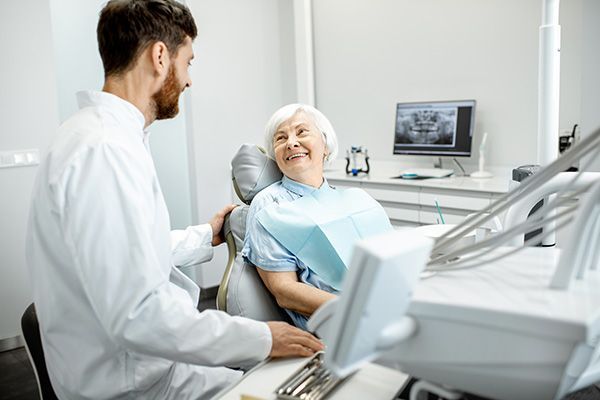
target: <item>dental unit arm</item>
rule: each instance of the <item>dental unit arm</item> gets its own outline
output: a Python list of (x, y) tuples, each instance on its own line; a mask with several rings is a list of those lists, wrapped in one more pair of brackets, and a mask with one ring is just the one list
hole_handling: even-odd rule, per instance
[[(597, 154), (600, 148), (600, 128), (565, 153), (565, 154), (485, 209), (469, 217), (435, 242), (428, 261), (424, 260), (426, 270), (435, 272), (434, 276), (411, 285), (377, 284), (373, 281), (361, 283), (361, 291), (385, 293), (388, 298), (411, 298), (409, 308), (400, 315), (390, 306), (379, 311), (389, 318), (388, 327), (411, 318), (413, 326), (398, 337), (395, 346), (384, 352), (372, 351), (385, 363), (424, 380), (422, 387), (452, 388), (496, 399), (561, 398), (565, 395), (600, 380), (600, 349), (595, 348), (600, 338), (600, 273), (597, 269), (600, 258), (600, 172), (562, 173), (567, 166), (586, 156)], [(576, 228), (565, 249), (529, 247), (523, 241), (523, 234), (539, 226), (545, 226), (550, 218), (558, 230), (573, 222)], [(346, 336), (359, 335), (332, 323), (341, 312), (338, 306), (346, 296), (355, 297), (355, 292), (342, 292), (337, 304), (327, 304), (309, 320), (309, 326), (317, 329), (329, 347), (331, 340), (339, 342)], [(504, 230), (475, 243), (462, 247), (454, 246), (464, 235), (491, 222), (506, 211)], [(527, 220), (525, 210), (548, 193), (557, 194)], [(402, 246), (397, 241), (395, 258), (402, 260), (415, 248), (411, 245)], [(367, 245), (366, 250), (373, 249), (371, 258), (353, 259), (353, 268), (371, 262), (379, 250)], [(331, 368), (347, 373), (349, 369), (331, 363)], [(353, 305), (357, 317), (362, 307), (360, 302)]]

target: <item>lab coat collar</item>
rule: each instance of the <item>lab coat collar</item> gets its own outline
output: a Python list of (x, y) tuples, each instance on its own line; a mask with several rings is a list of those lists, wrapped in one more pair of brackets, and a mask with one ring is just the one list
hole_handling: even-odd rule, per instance
[(81, 91), (77, 93), (77, 98), (80, 110), (86, 107), (104, 106), (117, 113), (121, 123), (130, 123), (131, 128), (135, 128), (136, 131), (141, 132), (144, 142), (147, 142), (149, 133), (144, 127), (145, 123), (145, 117), (139, 109), (131, 103), (117, 96), (107, 92), (91, 91)]
[(284, 175), (282, 179), (282, 186), (288, 190), (298, 195), (303, 196), (307, 195), (317, 190), (321, 191), (324, 190), (333, 190), (329, 185), (326, 179), (323, 177), (323, 182), (321, 186), (317, 189), (313, 187), (293, 180)]

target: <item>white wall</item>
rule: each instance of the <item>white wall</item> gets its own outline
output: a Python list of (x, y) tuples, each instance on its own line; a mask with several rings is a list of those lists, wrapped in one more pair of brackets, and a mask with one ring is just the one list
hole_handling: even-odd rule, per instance
[[(293, 54), (293, 15), (291, 1), (271, 0), (189, 0), (188, 4), (195, 18), (199, 31), (198, 37), (194, 43), (195, 60), (192, 70), (191, 108), (190, 112), (193, 128), (193, 146), (195, 169), (195, 192), (198, 204), (198, 221), (206, 221), (219, 209), (232, 201), (230, 166), (231, 157), (243, 142), (262, 144), (263, 128), (271, 114), (283, 104), (295, 100), (295, 84)], [(198, 280), (203, 287), (215, 286), (220, 280), (226, 260), (226, 248), (222, 246), (217, 251), (212, 262), (202, 266)]]
[[(488, 131), (489, 164), (513, 166), (536, 161), (538, 27), (541, 19), (541, 0), (419, 0), (384, 0), (364, 1), (331, 0), (313, 2), (314, 14), (316, 81), (316, 104), (332, 121), (339, 135), (341, 154), (352, 144), (367, 146), (372, 158), (394, 160), (404, 164), (426, 160), (430, 164), (432, 158), (392, 157), (395, 106), (397, 102), (458, 99), (477, 99), (478, 105), (473, 149), (477, 149), (483, 132)], [(560, 126), (568, 128), (580, 121), (581, 80), (581, 0), (561, 1), (562, 49), (562, 66)], [(464, 162), (475, 164), (476, 156)]]
[[(82, 90), (101, 90), (104, 80), (103, 69), (97, 46), (96, 29), (99, 13), (107, 0), (82, 1), (78, 0), (50, 0), (51, 7), (53, 38), (53, 46), (56, 57), (56, 74), (60, 115), (60, 120), (63, 121), (78, 110), (75, 93)], [(185, 115), (181, 114), (173, 120), (155, 122), (149, 129), (151, 133), (150, 142), (157, 173), (169, 212), (172, 228), (184, 228), (192, 223), (191, 210), (192, 212), (185, 120)], [(185, 108), (181, 103), (181, 110)]]
[[(583, 82), (581, 103), (582, 107), (582, 115), (581, 128), (582, 136), (586, 136), (593, 131), (600, 128), (600, 1), (596, 0), (584, 0), (582, 56), (582, 82)], [(595, 159), (587, 161), (590, 170), (596, 171), (600, 171), (600, 156)]]
[[(80, 90), (100, 90), (103, 82), (103, 70), (97, 48), (95, 31), (99, 12), (106, 0), (82, 2), (78, 0), (34, 0), (25, 2), (0, 2), (0, 43), (7, 54), (0, 78), (0, 106), (3, 128), (0, 134), (0, 151), (22, 149), (39, 148), (43, 155), (59, 123), (77, 110), (75, 93)], [(0, 262), (0, 340), (18, 336), (20, 315), (31, 300), (29, 280), (25, 264), (25, 246), (24, 241), (30, 195), (37, 167), (0, 169)], [(191, 224), (191, 200), (185, 115), (181, 115), (177, 120), (156, 122), (152, 127), (151, 145), (158, 174), (174, 228), (181, 228)]]
[[(263, 124), (276, 107), (295, 99), (293, 48), (287, 42), (293, 43), (292, 10), (291, 3), (272, 0), (249, 4), (243, 1), (217, 2), (198, 2), (194, 8), (203, 12), (198, 17), (200, 32), (196, 50), (195, 99), (194, 115), (185, 115), (186, 106), (181, 103), (182, 115), (177, 119), (152, 125), (151, 143), (159, 177), (171, 216), (172, 227), (182, 227), (193, 221), (192, 212), (196, 214), (195, 221), (205, 222), (218, 208), (231, 201), (228, 168), (229, 159), (239, 144), (245, 141), (261, 142)], [(0, 2), (0, 43), (7, 54), (0, 78), (0, 106), (2, 121), (0, 137), (0, 150), (39, 148), (43, 151), (48, 146), (59, 122), (76, 110), (75, 92), (84, 89), (101, 89), (102, 71), (94, 33), (101, 0), (86, 3), (73, 0), (33, 0), (25, 2)], [(0, 338), (3, 342), (19, 335), (19, 321), (22, 312), (31, 300), (29, 281), (24, 258), (24, 241), (30, 193), (37, 167), (11, 169), (0, 169), (0, 313)], [(209, 273), (200, 274), (199, 283), (205, 287), (216, 285), (222, 270), (209, 268)], [(195, 148), (188, 148), (187, 122), (197, 121), (198, 139)], [(190, 182), (188, 150), (197, 159), (198, 171), (197, 181)], [(198, 208), (192, 208), (191, 196), (197, 196), (201, 201)], [(223, 255), (220, 261), (212, 264), (223, 268)], [(192, 191), (190, 184), (200, 189)], [(280, 17), (286, 22), (279, 26)]]
[(97, 46), (96, 29), (99, 12), (107, 0), (88, 0), (84, 2), (77, 0), (49, 0), (52, 23), (52, 40), (56, 70), (56, 76), (60, 122), (64, 121), (79, 109), (76, 99), (75, 93), (82, 90), (100, 90), (104, 82), (102, 65)]
[[(5, 53), (0, 80), (0, 118), (2, 125), (0, 132), (0, 151), (31, 148), (46, 149), (58, 124), (58, 114), (51, 35), (49, 3), (45, 0), (31, 0), (14, 2), (0, 2), (0, 46)], [(20, 334), (20, 316), (31, 300), (31, 290), (25, 262), (25, 234), (30, 195), (37, 167), (0, 169), (0, 340), (14, 337)]]

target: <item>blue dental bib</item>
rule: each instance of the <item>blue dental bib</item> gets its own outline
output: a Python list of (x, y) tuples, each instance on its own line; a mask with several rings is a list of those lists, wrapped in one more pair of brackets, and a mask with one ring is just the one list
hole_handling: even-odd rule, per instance
[(259, 223), (283, 246), (305, 264), (333, 289), (340, 290), (342, 281), (351, 259), (353, 245), (358, 240), (384, 233), (393, 229), (383, 208), (363, 190), (356, 188), (339, 190), (317, 190), (294, 201), (281, 204), (276, 203), (264, 208), (256, 216)]

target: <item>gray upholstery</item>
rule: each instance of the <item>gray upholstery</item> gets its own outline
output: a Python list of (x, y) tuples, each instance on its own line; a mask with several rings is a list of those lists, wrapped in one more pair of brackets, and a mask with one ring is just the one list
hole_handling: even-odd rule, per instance
[[(224, 226), (224, 230), (230, 252), (230, 260), (221, 283), (217, 300), (217, 307), (231, 314), (263, 321), (278, 320), (290, 321), (285, 311), (280, 308), (273, 297), (263, 283), (254, 266), (247, 264), (240, 254), (243, 245), (246, 228), (246, 221), (249, 205), (237, 207), (230, 215)], [(281, 179), (282, 175), (274, 161), (268, 158), (263, 150), (255, 145), (243, 144), (232, 160), (232, 179), (235, 190), (241, 200), (248, 204), (260, 190)]]
[[(231, 273), (227, 295), (227, 312), (233, 315), (243, 316), (262, 321), (277, 320), (286, 320), (287, 314), (276, 304), (275, 300), (264, 285), (254, 266), (250, 265), (244, 261), (238, 250)], [(249, 206), (242, 206), (237, 208), (230, 218), (230, 225), (237, 249), (242, 249), (246, 224), (246, 217)]]
[(280, 180), (283, 176), (281, 172), (274, 161), (266, 156), (264, 149), (252, 144), (243, 144), (231, 161), (233, 185), (237, 195), (244, 203), (249, 204), (257, 193), (274, 182)]
[(237, 249), (241, 250), (243, 246), (245, 234), (246, 226), (246, 220), (249, 208), (249, 206), (239, 206), (231, 213), (229, 221), (229, 228), (233, 236), (235, 245)]

